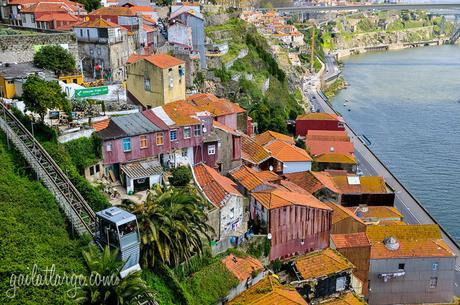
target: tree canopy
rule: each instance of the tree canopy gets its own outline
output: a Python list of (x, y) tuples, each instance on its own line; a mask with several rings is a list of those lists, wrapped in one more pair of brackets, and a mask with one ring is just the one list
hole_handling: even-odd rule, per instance
[(66, 50), (62, 47), (58, 45), (47, 45), (40, 48), (35, 54), (33, 60), (34, 63), (37, 67), (47, 69), (59, 74), (60, 73), (70, 73), (75, 71), (76, 66), (76, 62), (74, 58), (70, 52)]
[(179, 187), (183, 187), (187, 185), (189, 185), (188, 184), (192, 178), (192, 176), (190, 168), (186, 166), (180, 166), (178, 167), (173, 169), (172, 171), (172, 175), (169, 179), (169, 183), (170, 182), (172, 186)]
[(84, 5), (86, 11), (89, 12), (90, 12), (100, 7), (100, 1), (98, 0), (78, 0), (78, 2)]
[(70, 102), (66, 98), (65, 93), (62, 92), (61, 88), (57, 82), (45, 80), (35, 75), (30, 75), (27, 79), (23, 86), (23, 93), (22, 98), (28, 110), (38, 113), (43, 121), (45, 115), (49, 109), (59, 109), (70, 113), (71, 107)]

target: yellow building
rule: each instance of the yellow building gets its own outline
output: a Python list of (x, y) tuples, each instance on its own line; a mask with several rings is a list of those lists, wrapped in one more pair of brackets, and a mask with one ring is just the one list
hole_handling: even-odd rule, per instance
[(51, 72), (35, 67), (32, 63), (26, 62), (28, 63), (4, 63), (0, 65), (0, 96), (5, 98), (9, 98), (18, 97), (22, 95), (22, 85), (30, 74), (38, 74), (45, 77), (51, 78), (55, 75)]
[(185, 78), (185, 61), (166, 54), (145, 55), (133, 55), (128, 59), (127, 76), (127, 86), (128, 98), (133, 102), (141, 105), (145, 108), (151, 108), (180, 100), (184, 100), (186, 95)]
[(61, 81), (62, 81), (67, 84), (72, 83), (79, 84), (80, 86), (83, 82), (83, 75), (81, 74), (62, 74), (57, 78)]

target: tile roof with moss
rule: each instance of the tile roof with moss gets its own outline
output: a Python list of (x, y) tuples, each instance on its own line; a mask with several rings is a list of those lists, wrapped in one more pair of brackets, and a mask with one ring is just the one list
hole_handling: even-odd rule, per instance
[(340, 193), (340, 191), (335, 184), (333, 179), (331, 175), (327, 172), (323, 172), (303, 171), (305, 172), (300, 172), (283, 174), (288, 180), (296, 184), (304, 189), (309, 193), (313, 194), (322, 189), (326, 188), (335, 193)]
[(332, 202), (324, 202), (326, 205), (330, 207), (334, 211), (332, 217), (332, 224), (335, 224), (340, 222), (348, 218), (352, 219), (356, 222), (361, 223), (359, 224), (365, 225), (365, 224), (362, 219), (361, 219), (352, 211), (338, 204), (336, 204)]
[(367, 305), (367, 302), (354, 294), (355, 293), (349, 292), (336, 297), (331, 299), (329, 299), (322, 302), (321, 301), (321, 305)]
[(247, 135), (242, 135), (242, 142), (241, 153), (242, 159), (252, 164), (258, 165), (263, 162), (270, 158), (270, 152)]
[(292, 287), (281, 285), (276, 276), (270, 275), (245, 291), (229, 302), (228, 305), (267, 305), (271, 304), (282, 305), (309, 305), (296, 290)]
[(388, 192), (387, 189), (384, 178), (380, 176), (356, 176), (356, 180), (360, 182), (357, 184), (351, 184), (349, 178), (352, 176), (334, 176), (333, 179), (335, 184), (340, 190), (342, 194), (383, 194)]
[(188, 102), (204, 111), (207, 111), (211, 113), (215, 116), (221, 116), (226, 115), (246, 112), (246, 110), (241, 107), (236, 103), (234, 103), (227, 99), (217, 97), (213, 94), (209, 93), (199, 93), (187, 97)]
[(394, 207), (386, 206), (367, 206), (365, 207), (349, 207), (347, 208), (356, 214), (359, 214), (359, 217), (365, 220), (392, 220), (399, 221), (403, 219), (404, 215)]
[(315, 155), (314, 161), (318, 163), (330, 163), (349, 164), (357, 164), (357, 163), (356, 159), (352, 156), (347, 154), (333, 153), (326, 153), (316, 156)]
[(348, 135), (346, 131), (340, 131), (320, 130), (308, 130), (306, 137), (306, 141), (346, 141), (346, 142), (350, 141), (350, 137)]
[(321, 112), (317, 112), (319, 113), (310, 113), (299, 115), (296, 120), (328, 120), (339, 121), (343, 122), (344, 121), (342, 117), (338, 116), (338, 115)]
[(281, 140), (287, 143), (294, 145), (295, 143), (293, 137), (269, 130), (270, 131), (265, 131), (264, 133), (257, 135), (256, 134), (255, 140), (258, 144), (263, 145), (265, 145), (270, 142), (274, 140)]
[(257, 187), (264, 184), (281, 179), (278, 175), (272, 172), (268, 171), (257, 171), (244, 165), (229, 172), (230, 177), (231, 177), (239, 184), (249, 191), (253, 190)]
[(312, 252), (294, 259), (294, 264), (297, 271), (303, 280), (309, 280), (327, 277), (348, 270), (352, 271), (355, 267), (352, 263), (337, 251), (329, 248), (323, 250)]
[(263, 266), (261, 262), (255, 258), (250, 256), (240, 257), (233, 254), (229, 254), (228, 256), (224, 257), (221, 261), (231, 273), (241, 281), (245, 281), (253, 275), (253, 273), (257, 273), (263, 270)]

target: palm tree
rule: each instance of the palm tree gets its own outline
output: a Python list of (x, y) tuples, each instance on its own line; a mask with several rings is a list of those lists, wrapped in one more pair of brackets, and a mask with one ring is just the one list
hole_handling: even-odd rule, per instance
[(143, 265), (153, 267), (156, 261), (167, 264), (173, 267), (184, 261), (188, 262), (191, 257), (196, 254), (202, 255), (205, 245), (204, 240), (210, 241), (209, 233), (213, 231), (211, 227), (206, 223), (207, 218), (204, 209), (207, 203), (198, 195), (196, 190), (190, 187), (179, 188), (166, 188), (158, 185), (150, 191), (145, 202), (138, 205), (132, 204), (125, 207), (136, 215), (139, 223), (139, 227), (141, 235), (141, 259)]
[(141, 277), (141, 271), (131, 273), (122, 279), (119, 278), (120, 271), (123, 270), (124, 262), (118, 259), (118, 249), (110, 250), (107, 245), (101, 253), (98, 247), (91, 245), (87, 251), (83, 251), (83, 255), (92, 277), (91, 280), (88, 280), (87, 293), (83, 303), (90, 304), (112, 304), (117, 305), (128, 304), (138, 304), (139, 302), (154, 301), (152, 292)]

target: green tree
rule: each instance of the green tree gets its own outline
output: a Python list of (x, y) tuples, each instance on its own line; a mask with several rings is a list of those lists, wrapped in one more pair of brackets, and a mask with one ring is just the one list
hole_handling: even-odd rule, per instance
[(106, 246), (102, 252), (94, 245), (83, 251), (83, 256), (90, 271), (93, 279), (105, 279), (105, 281), (96, 281), (96, 283), (90, 283), (88, 278), (87, 283), (93, 284), (87, 286), (86, 294), (83, 298), (86, 304), (136, 304), (140, 301), (154, 300), (153, 294), (142, 278), (140, 271), (131, 273), (122, 279), (119, 278), (119, 274), (123, 268), (124, 262), (118, 259), (118, 250), (111, 250)]
[(100, 0), (78, 0), (78, 2), (84, 5), (86, 11), (89, 12), (90, 12), (100, 7)]
[(75, 71), (76, 66), (76, 62), (74, 58), (70, 52), (66, 50), (62, 47), (58, 45), (47, 45), (40, 48), (40, 50), (35, 53), (33, 60), (34, 64), (38, 67), (50, 70), (58, 74), (63, 73), (70, 73)]
[(172, 175), (169, 179), (169, 183), (170, 182), (172, 186), (178, 187), (182, 187), (187, 186), (192, 178), (191, 169), (187, 166), (181, 166), (177, 167), (172, 170)]
[(54, 81), (47, 81), (35, 75), (30, 75), (27, 79), (23, 86), (23, 93), (22, 98), (28, 110), (38, 113), (42, 122), (46, 113), (47, 113), (48, 109), (59, 109), (70, 113), (71, 107), (70, 102), (66, 98), (66, 97), (58, 83)]
[(148, 266), (152, 267), (157, 263), (164, 263), (172, 266), (176, 266), (183, 261), (188, 262), (193, 255), (198, 254), (200, 257), (204, 252), (205, 244), (204, 240), (210, 240), (208, 233), (212, 232), (212, 228), (206, 223), (207, 218), (203, 208), (206, 204), (193, 188), (182, 188), (178, 189), (174, 188), (167, 189), (158, 185), (157, 184), (156, 189), (150, 191), (145, 202), (137, 205), (133, 204), (127, 205), (126, 208), (135, 214), (138, 220), (141, 237), (141, 260), (144, 267)]

